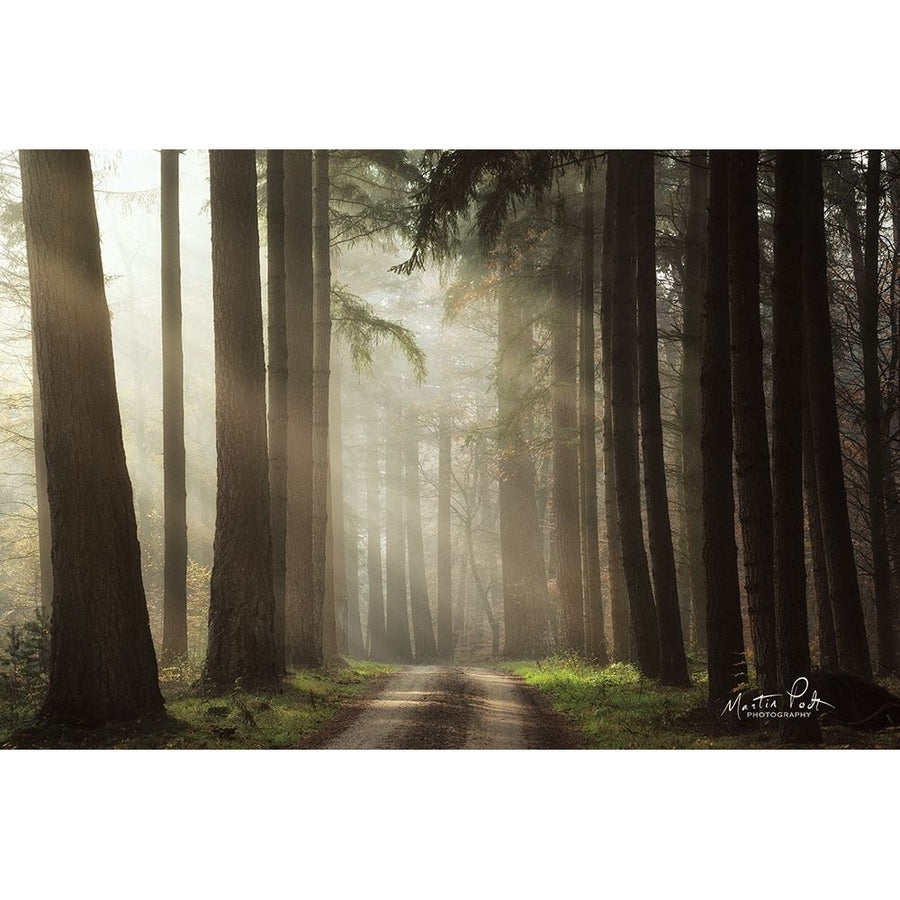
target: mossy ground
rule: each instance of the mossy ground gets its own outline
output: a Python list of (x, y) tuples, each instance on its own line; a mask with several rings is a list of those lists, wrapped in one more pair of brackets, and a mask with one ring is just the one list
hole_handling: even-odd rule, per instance
[(396, 667), (359, 660), (349, 660), (343, 665), (317, 670), (294, 670), (275, 690), (263, 691), (237, 689), (221, 695), (206, 694), (197, 685), (197, 673), (187, 667), (163, 669), (160, 674), (160, 683), (166, 702), (167, 717), (128, 725), (87, 728), (57, 726), (23, 729), (11, 736), (7, 745), (24, 748), (211, 749), (285, 749), (296, 747), (320, 728), (346, 704), (363, 693), (376, 680), (394, 671)]
[[(568, 717), (581, 734), (584, 747), (595, 749), (747, 749), (784, 747), (779, 738), (777, 722), (738, 728), (729, 717), (721, 717), (706, 709), (707, 686), (704, 661), (690, 659), (692, 687), (688, 689), (669, 688), (644, 677), (631, 665), (615, 664), (600, 668), (589, 664), (576, 657), (556, 657), (538, 662), (509, 661), (503, 664), (503, 668), (517, 675), (546, 694), (554, 708)], [(870, 734), (836, 726), (823, 727), (824, 747), (897, 747), (900, 743), (900, 728)]]

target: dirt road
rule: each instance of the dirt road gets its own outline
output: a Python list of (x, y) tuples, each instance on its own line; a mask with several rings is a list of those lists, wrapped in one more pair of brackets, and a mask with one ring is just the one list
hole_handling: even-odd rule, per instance
[(488, 669), (435, 666), (407, 667), (384, 682), (377, 694), (340, 714), (307, 746), (331, 749), (556, 749), (576, 747), (576, 740), (566, 721), (551, 709), (538, 693), (513, 676)]

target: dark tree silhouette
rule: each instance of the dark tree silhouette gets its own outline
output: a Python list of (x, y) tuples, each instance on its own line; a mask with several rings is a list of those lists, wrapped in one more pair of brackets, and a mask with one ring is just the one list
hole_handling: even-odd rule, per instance
[(451, 531), (452, 469), (452, 419), (444, 405), (440, 412), (439, 429), (438, 490), (437, 581), (437, 651), (440, 659), (451, 659), (453, 654), (452, 603), (452, 554)]

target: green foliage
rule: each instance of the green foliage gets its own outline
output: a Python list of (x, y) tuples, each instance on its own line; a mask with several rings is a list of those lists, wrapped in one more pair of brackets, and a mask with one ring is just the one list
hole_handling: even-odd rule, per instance
[(50, 662), (50, 635), (47, 623), (41, 617), (7, 629), (0, 656), (0, 737), (20, 726), (33, 717), (42, 701), (47, 688)]
[(427, 375), (425, 353), (418, 344), (412, 330), (400, 324), (378, 316), (372, 306), (349, 290), (345, 285), (334, 283), (332, 287), (332, 319), (336, 332), (348, 345), (354, 367), (359, 372), (370, 373), (373, 369), (375, 348), (387, 340), (401, 352), (411, 366), (417, 383), (422, 385)]

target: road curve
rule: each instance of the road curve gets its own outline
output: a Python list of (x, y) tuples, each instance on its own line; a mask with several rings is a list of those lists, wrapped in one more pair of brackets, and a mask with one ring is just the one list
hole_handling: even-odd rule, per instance
[(307, 745), (328, 749), (557, 749), (576, 747), (576, 742), (566, 722), (549, 708), (536, 692), (514, 676), (490, 669), (442, 666), (418, 666), (407, 668), (386, 680), (377, 694), (364, 702), (360, 708), (337, 718), (327, 732)]

